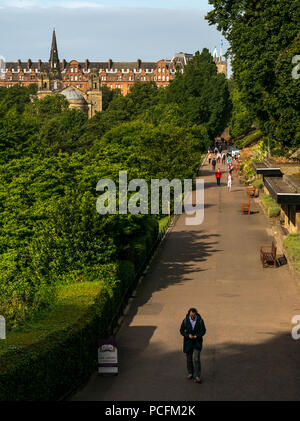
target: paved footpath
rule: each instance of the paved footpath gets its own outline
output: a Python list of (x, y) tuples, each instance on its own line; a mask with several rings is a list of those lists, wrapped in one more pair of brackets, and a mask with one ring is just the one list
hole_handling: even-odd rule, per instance
[[(256, 200), (252, 201), (254, 214), (240, 215), (240, 203), (247, 201), (245, 188), (234, 179), (232, 191), (228, 193), (226, 185), (227, 167), (221, 166), (223, 176), (222, 185), (218, 187), (210, 167), (205, 165), (200, 177), (205, 180), (205, 222), (198, 226), (185, 226), (185, 215), (181, 215), (174, 227), (170, 231), (152, 262), (149, 270), (139, 287), (117, 336), (119, 348), (119, 375), (115, 377), (99, 377), (96, 373), (92, 375), (88, 384), (74, 396), (72, 400), (172, 400), (300, 400), (300, 340), (296, 341), (291, 337), (291, 318), (300, 313), (300, 289), (291, 275), (287, 266), (263, 269), (259, 257), (259, 246), (272, 242), (267, 230), (267, 222)], [(182, 338), (179, 333), (179, 328), (188, 308), (196, 307), (204, 319), (207, 327), (201, 359), (203, 368), (203, 383), (199, 385), (186, 380), (185, 357), (182, 351)]]

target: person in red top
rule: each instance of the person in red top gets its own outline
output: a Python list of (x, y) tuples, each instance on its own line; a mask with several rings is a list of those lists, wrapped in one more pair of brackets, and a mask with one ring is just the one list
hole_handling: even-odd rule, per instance
[(219, 167), (215, 174), (217, 182), (217, 185), (220, 185), (220, 181), (222, 176), (222, 174), (220, 170), (220, 169)]

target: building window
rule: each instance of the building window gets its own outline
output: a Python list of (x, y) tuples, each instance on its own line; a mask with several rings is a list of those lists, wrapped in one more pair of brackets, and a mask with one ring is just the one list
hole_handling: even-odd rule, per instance
[(162, 72), (165, 73), (165, 68), (164, 69), (163, 67)]
[(73, 76), (71, 76), (71, 81), (73, 81)]
[(166, 80), (169, 81), (169, 76), (166, 76)]
[(78, 79), (78, 76), (75, 76), (75, 81), (79, 80)]
[(74, 72), (74, 68), (71, 68), (71, 72), (73, 73)]
[(161, 79), (161, 77), (162, 76), (158, 75), (158, 81), (162, 80)]
[(163, 75), (162, 77), (162, 81), (165, 81), (165, 76)]

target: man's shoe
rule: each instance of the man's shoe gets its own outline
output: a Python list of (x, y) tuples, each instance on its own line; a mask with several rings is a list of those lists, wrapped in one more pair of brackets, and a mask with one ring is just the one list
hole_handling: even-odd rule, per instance
[(193, 376), (192, 374), (188, 374), (187, 379), (190, 380), (194, 377)]
[(198, 377), (196, 377), (194, 381), (196, 383), (201, 383), (201, 379)]

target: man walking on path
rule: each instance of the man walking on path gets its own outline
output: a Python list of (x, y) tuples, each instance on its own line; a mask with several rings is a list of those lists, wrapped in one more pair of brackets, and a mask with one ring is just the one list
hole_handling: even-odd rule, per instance
[(219, 167), (215, 174), (217, 182), (217, 185), (220, 186), (220, 182), (222, 175), (221, 170), (220, 172), (220, 168)]
[(200, 354), (202, 349), (203, 337), (206, 332), (206, 328), (203, 320), (198, 312), (195, 308), (190, 308), (186, 316), (181, 325), (180, 332), (184, 338), (183, 345), (183, 351), (186, 355), (187, 367), (188, 374), (187, 379), (190, 380), (193, 378), (195, 383), (201, 383), (201, 367)]

